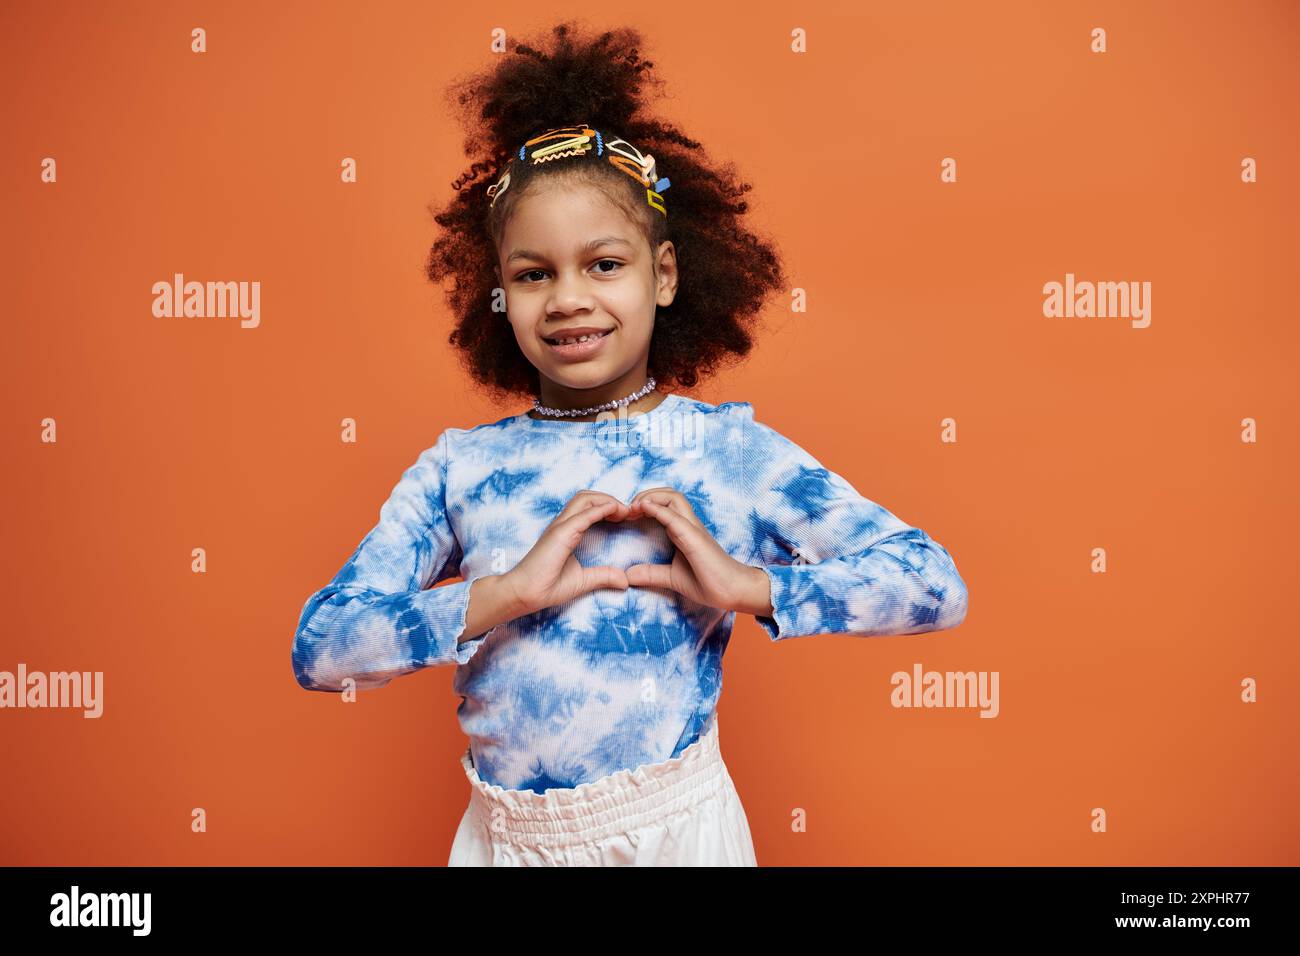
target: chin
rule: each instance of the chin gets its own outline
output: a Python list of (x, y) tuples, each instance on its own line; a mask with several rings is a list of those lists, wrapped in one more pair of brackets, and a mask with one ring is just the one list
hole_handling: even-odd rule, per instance
[(617, 375), (606, 368), (594, 366), (578, 371), (571, 368), (543, 369), (543, 374), (553, 382), (571, 389), (586, 389), (600, 387), (616, 379)]

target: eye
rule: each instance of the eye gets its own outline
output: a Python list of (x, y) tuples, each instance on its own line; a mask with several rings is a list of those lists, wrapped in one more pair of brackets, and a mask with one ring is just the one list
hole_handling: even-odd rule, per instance
[[(609, 259), (603, 259), (596, 262), (593, 268), (597, 268), (599, 274), (606, 275), (612, 275), (625, 265), (617, 260)], [(533, 269), (521, 273), (514, 278), (518, 281), (528, 284), (533, 284), (533, 280), (531, 280), (527, 277), (534, 275), (546, 275), (545, 270), (537, 269)], [(598, 267), (607, 263), (615, 267), (614, 269), (605, 270)]]

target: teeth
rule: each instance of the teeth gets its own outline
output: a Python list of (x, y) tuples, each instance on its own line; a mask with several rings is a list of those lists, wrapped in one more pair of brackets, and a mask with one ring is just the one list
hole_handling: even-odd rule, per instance
[(571, 344), (575, 342), (583, 342), (602, 337), (605, 333), (584, 335), (577, 338), (568, 338), (552, 340), (558, 344)]

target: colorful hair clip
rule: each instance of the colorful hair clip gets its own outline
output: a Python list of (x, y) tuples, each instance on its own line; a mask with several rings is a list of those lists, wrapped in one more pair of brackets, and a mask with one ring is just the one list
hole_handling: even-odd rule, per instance
[[(616, 168), (633, 177), (645, 188), (648, 205), (667, 216), (662, 194), (670, 185), (669, 179), (658, 177), (655, 160), (652, 154), (642, 154), (636, 147), (619, 137), (606, 140), (599, 131), (589, 128), (586, 123), (547, 130), (528, 140), (518, 151), (518, 161), (523, 164), (531, 156), (533, 165), (571, 157), (583, 157), (592, 154), (594, 140), (594, 157), (608, 156), (608, 161)], [(496, 183), (487, 188), (491, 208), (509, 186), (511, 169), (516, 161), (512, 158)]]

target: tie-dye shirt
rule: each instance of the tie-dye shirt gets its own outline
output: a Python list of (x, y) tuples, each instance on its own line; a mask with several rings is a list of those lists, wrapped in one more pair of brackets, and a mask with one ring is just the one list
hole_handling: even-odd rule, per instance
[[(291, 651), (294, 673), (303, 688), (326, 691), (383, 687), (395, 677), (428, 667), (454, 664), (459, 721), (481, 780), (510, 789), (570, 788), (614, 772), (675, 757), (696, 740), (719, 701), (723, 660), (736, 612), (700, 605), (674, 592), (648, 588), (603, 589), (504, 623), (462, 643), (472, 581), (514, 568), (578, 491), (599, 490), (627, 503), (641, 490), (666, 486), (684, 494), (702, 525), (734, 560), (762, 568), (770, 579), (772, 614), (755, 618), (773, 641), (818, 634), (882, 635), (913, 634), (955, 627), (966, 618), (967, 589), (945, 547), (867, 498), (793, 442), (757, 420), (748, 402), (707, 403), (672, 393), (648, 413), (593, 422), (535, 419), (523, 413), (471, 428), (447, 428), (401, 477), (368, 534), (333, 579), (305, 602)], [(574, 553), (583, 566), (671, 562), (675, 550), (662, 525), (648, 516), (635, 521), (595, 523), (586, 531)]]

